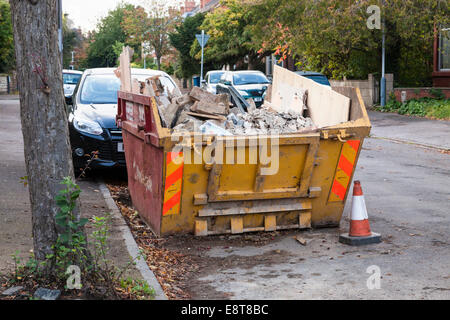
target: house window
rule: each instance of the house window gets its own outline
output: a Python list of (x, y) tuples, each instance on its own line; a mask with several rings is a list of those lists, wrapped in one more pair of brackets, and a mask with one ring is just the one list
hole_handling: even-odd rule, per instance
[(446, 28), (441, 31), (440, 35), (439, 52), (439, 69), (443, 71), (446, 70), (450, 70), (450, 28)]

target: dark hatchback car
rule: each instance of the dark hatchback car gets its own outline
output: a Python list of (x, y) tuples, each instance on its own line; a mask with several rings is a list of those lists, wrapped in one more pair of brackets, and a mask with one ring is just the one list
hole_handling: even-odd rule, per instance
[[(115, 120), (117, 112), (117, 93), (120, 88), (120, 81), (114, 74), (115, 68), (99, 68), (97, 69), (89, 69), (85, 71), (70, 100), (68, 121), (73, 160), (76, 172), (85, 166), (89, 157), (93, 152), (98, 151), (97, 157), (90, 163), (90, 167), (107, 167), (126, 166), (121, 129), (116, 126)], [(132, 77), (142, 81), (151, 76), (160, 75), (160, 79), (165, 89), (165, 93), (178, 89), (171, 77), (164, 72), (147, 69), (131, 69)]]
[(296, 71), (295, 73), (302, 76), (310, 79), (316, 82), (317, 83), (330, 87), (331, 87), (330, 83), (327, 77), (321, 73), (309, 71)]

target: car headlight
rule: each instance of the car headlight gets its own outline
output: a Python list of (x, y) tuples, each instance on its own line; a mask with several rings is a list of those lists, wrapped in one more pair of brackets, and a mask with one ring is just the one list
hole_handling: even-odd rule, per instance
[(101, 135), (103, 132), (103, 130), (99, 124), (95, 121), (76, 115), (73, 119), (73, 124), (75, 129), (81, 132), (82, 132), (94, 135)]
[(240, 95), (244, 98), (246, 98), (250, 96), (246, 91), (241, 90), (237, 90)]

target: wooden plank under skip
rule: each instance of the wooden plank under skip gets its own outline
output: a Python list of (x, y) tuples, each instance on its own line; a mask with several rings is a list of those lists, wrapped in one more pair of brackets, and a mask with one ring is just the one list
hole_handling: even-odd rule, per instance
[(196, 219), (195, 222), (195, 235), (198, 236), (204, 236), (208, 235), (207, 220), (205, 219)]
[(307, 228), (311, 228), (311, 211), (309, 210), (305, 211), (303, 211), (299, 213), (299, 227), (300, 229)]
[(276, 215), (266, 215), (264, 221), (265, 226), (264, 229), (266, 231), (276, 231)]
[(231, 217), (231, 233), (234, 234), (238, 234), (243, 233), (243, 217), (241, 216), (235, 216)]

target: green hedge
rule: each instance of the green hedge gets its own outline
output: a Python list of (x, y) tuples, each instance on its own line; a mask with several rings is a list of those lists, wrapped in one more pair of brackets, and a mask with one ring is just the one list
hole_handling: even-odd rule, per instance
[(450, 99), (438, 99), (428, 98), (412, 99), (404, 103), (399, 102), (391, 98), (387, 104), (383, 107), (380, 106), (376, 108), (378, 111), (385, 112), (395, 112), (399, 114), (405, 115), (409, 115), (450, 120)]

